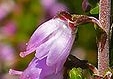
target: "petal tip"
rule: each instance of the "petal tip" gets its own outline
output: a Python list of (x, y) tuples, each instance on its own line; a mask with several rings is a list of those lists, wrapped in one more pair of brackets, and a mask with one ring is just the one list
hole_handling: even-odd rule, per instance
[(10, 76), (11, 75), (21, 75), (23, 73), (20, 71), (18, 71), (11, 69), (9, 71)]
[(24, 58), (26, 56), (25, 52), (20, 52), (20, 57)]
[(9, 72), (10, 75), (14, 74), (13, 73), (13, 69), (10, 69)]

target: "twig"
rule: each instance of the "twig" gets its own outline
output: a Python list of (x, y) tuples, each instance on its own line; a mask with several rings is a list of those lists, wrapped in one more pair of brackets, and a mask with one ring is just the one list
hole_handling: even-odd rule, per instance
[[(109, 65), (109, 41), (110, 35), (109, 37), (110, 29), (110, 11), (111, 5), (110, 7), (111, 3), (111, 0), (100, 0), (100, 4), (99, 9), (100, 7), (99, 12), (99, 20), (104, 29), (106, 30), (107, 34), (107, 38), (104, 49), (102, 50), (104, 51), (100, 51), (101, 49), (101, 44), (103, 43), (99, 43), (98, 52), (98, 65), (99, 75), (103, 76), (106, 70), (108, 69)], [(101, 40), (100, 42), (102, 42)]]

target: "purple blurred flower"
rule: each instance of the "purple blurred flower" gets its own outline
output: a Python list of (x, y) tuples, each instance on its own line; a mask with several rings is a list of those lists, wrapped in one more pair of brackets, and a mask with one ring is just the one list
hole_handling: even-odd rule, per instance
[(42, 5), (43, 5), (44, 8), (48, 9), (52, 6), (51, 5), (55, 4), (57, 0), (40, 0)]
[(11, 65), (12, 61), (13, 63), (15, 59), (14, 53), (14, 50), (10, 45), (2, 43), (0, 43), (0, 60), (2, 63), (3, 64), (4, 63), (8, 65)]
[[(28, 41), (27, 47), (25, 52), (21, 52), (20, 55), (22, 57), (24, 57), (29, 54), (35, 51), (36, 51), (35, 57), (31, 62), (26, 70), (21, 74), (20, 79), (29, 79), (27, 78), (34, 79), (62, 79), (63, 73), (62, 74), (63, 64), (64, 64), (71, 49), (73, 42), (75, 38), (75, 34), (73, 34), (74, 30), (72, 29), (72, 25), (69, 24), (73, 23), (68, 18), (72, 16), (66, 16), (70, 14), (68, 14), (64, 13), (46, 22), (39, 26), (39, 27), (34, 33), (31, 37), (29, 43)], [(10, 73), (16, 74), (14, 70), (11, 70)], [(74, 25), (73, 28), (75, 28)]]
[(16, 30), (16, 24), (12, 21), (10, 21), (6, 23), (1, 29), (2, 33), (7, 36), (13, 36), (15, 34)]
[(60, 3), (56, 0), (41, 0), (41, 3), (45, 10), (47, 14), (46, 16), (49, 17), (53, 17), (57, 12), (62, 11), (67, 11), (67, 8), (64, 4)]
[(0, 5), (0, 20), (4, 18), (4, 16), (5, 18), (7, 14), (8, 16), (8, 14), (14, 7), (14, 1), (12, 0), (6, 0), (8, 1), (3, 1)]
[(60, 3), (55, 3), (55, 5), (50, 6), (53, 7), (48, 10), (50, 16), (53, 16), (60, 11), (67, 11), (67, 7), (64, 5)]

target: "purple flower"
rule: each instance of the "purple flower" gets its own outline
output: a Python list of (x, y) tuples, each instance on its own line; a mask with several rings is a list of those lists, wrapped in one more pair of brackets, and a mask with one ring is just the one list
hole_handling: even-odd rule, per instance
[[(0, 62), (1, 60), (0, 65), (4, 63), (4, 64), (8, 65), (8, 66), (12, 64), (12, 61), (13, 63), (15, 59), (14, 55), (14, 51), (13, 47), (9, 46), (11, 45), (5, 44), (0, 42)], [(2, 62), (2, 63), (1, 64), (1, 62)]]
[(57, 0), (40, 0), (41, 4), (45, 7), (44, 8), (48, 9), (52, 6), (51, 5), (55, 4)]
[(3, 1), (0, 5), (0, 20), (1, 20), (5, 17), (7, 16), (5, 15), (9, 15), (7, 14), (13, 10), (15, 4), (13, 0), (8, 0), (10, 1)]
[(53, 7), (48, 9), (50, 10), (47, 10), (50, 16), (54, 16), (57, 12), (62, 11), (67, 11), (67, 7), (64, 5), (60, 3), (56, 3), (50, 7)]
[(10, 36), (14, 36), (14, 35), (16, 32), (16, 26), (15, 22), (11, 21), (8, 22), (2, 27), (0, 31), (4, 34), (2, 35)]
[[(72, 46), (73, 42), (75, 38), (74, 30), (71, 28), (75, 28), (76, 27), (72, 26), (72, 22), (69, 19), (72, 17), (68, 15), (70, 14), (64, 13), (62, 11), (61, 15), (59, 15), (56, 17), (46, 22), (41, 25), (37, 29), (31, 37), (28, 43), (27, 42), (27, 47), (25, 52), (21, 52), (20, 55), (22, 57), (24, 57), (29, 54), (35, 51), (36, 51), (35, 56), (35, 57), (31, 62), (27, 68), (22, 74), (21, 73), (20, 79), (29, 79), (27, 78), (34, 79), (62, 79), (63, 73), (62, 74), (63, 64), (65, 63), (67, 56), (68, 56)], [(13, 70), (11, 70), (10, 73), (13, 73)]]
[(57, 12), (62, 11), (67, 11), (67, 7), (63, 4), (58, 2), (58, 0), (41, 0), (41, 3), (45, 10), (47, 19), (48, 19), (49, 16), (50, 18), (54, 16)]

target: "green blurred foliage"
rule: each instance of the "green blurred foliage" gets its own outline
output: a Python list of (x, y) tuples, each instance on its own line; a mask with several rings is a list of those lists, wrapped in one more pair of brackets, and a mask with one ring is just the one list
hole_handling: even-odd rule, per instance
[(83, 14), (82, 5), (82, 0), (58, 0), (66, 4), (70, 11), (70, 13), (81, 14)]
[(17, 25), (17, 32), (14, 38), (14, 46), (16, 46), (17, 51), (17, 55), (18, 59), (15, 65), (15, 68), (18, 69), (24, 70), (27, 66), (28, 64), (31, 60), (34, 55), (30, 55), (24, 58), (20, 58), (19, 55), (20, 52), (25, 50), (25, 47), (22, 48), (22, 50), (17, 49), (20, 47), (16, 45), (18, 45), (22, 43), (25, 44), (29, 39), (32, 34), (38, 26), (40, 23), (44, 15), (43, 10), (43, 6), (42, 8), (41, 4), (39, 0), (25, 0), (19, 1), (21, 0), (16, 0), (16, 2), (20, 11), (17, 11), (16, 13), (16, 11), (11, 15), (15, 18), (12, 18), (16, 21)]
[(93, 8), (96, 6), (99, 1), (100, 0), (88, 0), (88, 1), (92, 7)]
[(90, 10), (90, 13), (93, 14), (99, 14), (99, 4), (97, 4), (97, 6)]
[(40, 1), (36, 0), (33, 1), (29, 0), (25, 0), (25, 2), (23, 1), (24, 2), (17, 0), (17, 2), (18, 2), (20, 7), (22, 8), (20, 10), (22, 11), (18, 14), (13, 16), (15, 17), (15, 19), (17, 22), (18, 27), (18, 31), (16, 37), (17, 35), (16, 40), (18, 41), (22, 41), (23, 38), (23, 40), (26, 39), (24, 40), (28, 39), (29, 36), (30, 38), (29, 34), (30, 36), (37, 27), (38, 23), (39, 23), (41, 18), (42, 18), (43, 14), (42, 16), (43, 13), (42, 12)]
[(68, 79), (84, 79), (83, 76), (82, 72), (83, 72), (81, 68), (72, 68), (74, 69), (70, 70), (69, 75), (70, 78)]

